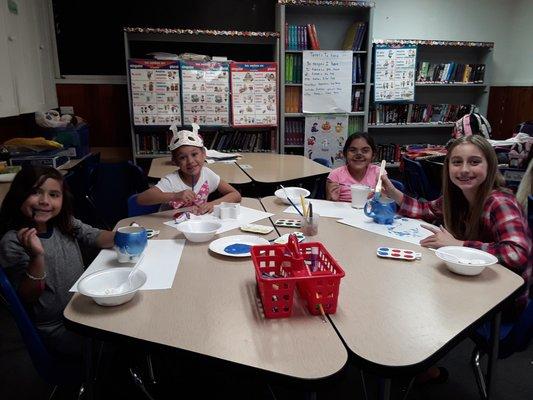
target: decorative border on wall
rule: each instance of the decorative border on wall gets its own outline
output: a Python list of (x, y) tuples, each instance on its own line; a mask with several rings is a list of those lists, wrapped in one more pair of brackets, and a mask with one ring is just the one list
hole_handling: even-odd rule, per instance
[(279, 38), (280, 34), (276, 32), (241, 31), (231, 30), (216, 30), (194, 29), (164, 28), (152, 28), (130, 27), (124, 27), (123, 31), (127, 33), (143, 33), (166, 34), (178, 34), (201, 35), (219, 36), (238, 37), (266, 37)]
[(372, 43), (376, 44), (399, 45), (414, 45), (437, 46), (444, 46), (467, 47), (474, 47), (487, 48), (492, 49), (494, 46), (494, 42), (485, 42), (463, 41), (430, 40), (414, 39), (374, 39)]
[(375, 3), (370, 1), (362, 0), (358, 1), (348, 0), (342, 1), (344, 0), (278, 0), (278, 4), (289, 5), (298, 5), (305, 6), (303, 5), (320, 6), (335, 6), (354, 7), (369, 8), (374, 7)]

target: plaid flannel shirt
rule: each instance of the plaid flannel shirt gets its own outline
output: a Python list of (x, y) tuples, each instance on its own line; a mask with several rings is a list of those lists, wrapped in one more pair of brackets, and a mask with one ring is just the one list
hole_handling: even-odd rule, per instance
[[(464, 242), (464, 246), (480, 249), (496, 256), (501, 264), (505, 266), (522, 277), (527, 284), (526, 290), (517, 300), (519, 309), (523, 309), (527, 301), (528, 292), (532, 281), (532, 265), (531, 254), (532, 246), (531, 233), (529, 232), (527, 220), (520, 206), (513, 195), (498, 191), (494, 191), (488, 197), (483, 206), (483, 211), (481, 217), (481, 234), (479, 240), (468, 240)], [(422, 202), (405, 195), (399, 213), (408, 217), (421, 219), (431, 222), (443, 220), (443, 197), (429, 202)]]

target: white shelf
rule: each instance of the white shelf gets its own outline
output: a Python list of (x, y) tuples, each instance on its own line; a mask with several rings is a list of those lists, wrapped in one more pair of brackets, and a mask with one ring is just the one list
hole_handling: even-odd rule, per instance
[(401, 124), (390, 123), (386, 124), (368, 124), (369, 130), (370, 128), (381, 129), (389, 129), (422, 128), (446, 128), (453, 127), (455, 123), (415, 123)]
[(485, 83), (454, 83), (432, 82), (417, 82), (414, 86), (421, 87), (485, 87), (488, 85)]
[[(327, 114), (332, 114), (330, 113), (286, 113), (284, 114), (286, 118), (292, 118), (310, 116), (314, 115)], [(365, 112), (363, 111), (359, 111), (357, 112), (337, 113), (333, 113), (337, 115), (341, 115), (356, 116), (365, 116)]]
[[(331, 49), (327, 49), (313, 50), (309, 49), (305, 50), (293, 50), (285, 49), (284, 52), (287, 53), (301, 53), (305, 51), (316, 51), (333, 50)], [(365, 54), (368, 52), (366, 51), (352, 51), (353, 54)], [(343, 51), (342, 49), (334, 49), (336, 50)]]

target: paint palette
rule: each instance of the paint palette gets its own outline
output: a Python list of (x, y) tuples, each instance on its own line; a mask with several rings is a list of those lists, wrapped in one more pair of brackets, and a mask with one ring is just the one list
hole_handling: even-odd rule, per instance
[(300, 228), (302, 226), (302, 222), (300, 220), (296, 219), (279, 219), (274, 222), (274, 225), (282, 227), (296, 228)]
[(266, 226), (257, 224), (247, 224), (249, 225), (244, 225), (240, 227), (241, 230), (247, 232), (257, 233), (262, 234), (267, 234), (273, 231), (274, 228), (270, 226)]
[(396, 248), (382, 247), (377, 248), (377, 256), (384, 258), (390, 258), (394, 259), (412, 261), (421, 259), (421, 253), (413, 252), (415, 251), (409, 250)]
[(305, 235), (298, 231), (296, 231), (294, 232), (285, 234), (279, 237), (273, 241), (276, 244), (286, 244), (288, 243), (288, 239), (290, 234), (295, 234), (298, 241), (299, 242), (303, 242), (301, 241), (305, 240)]

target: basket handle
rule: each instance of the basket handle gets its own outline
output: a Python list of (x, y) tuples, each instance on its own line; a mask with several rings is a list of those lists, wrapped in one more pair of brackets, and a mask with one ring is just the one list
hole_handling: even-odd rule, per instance
[(290, 234), (288, 238), (287, 246), (289, 250), (292, 254), (293, 258), (299, 258), (303, 257), (301, 255), (300, 248), (299, 248), (297, 236), (294, 234)]

